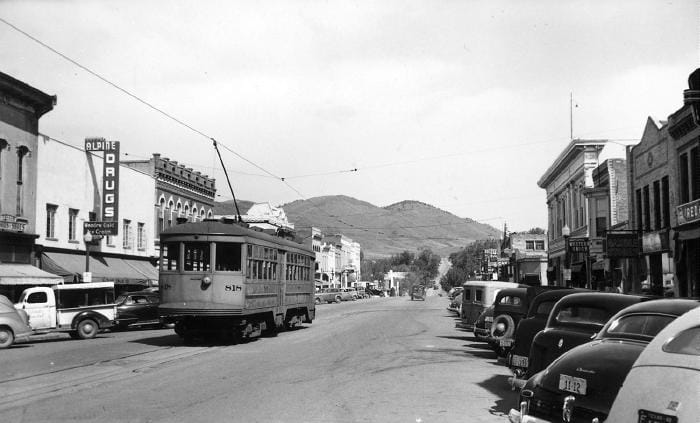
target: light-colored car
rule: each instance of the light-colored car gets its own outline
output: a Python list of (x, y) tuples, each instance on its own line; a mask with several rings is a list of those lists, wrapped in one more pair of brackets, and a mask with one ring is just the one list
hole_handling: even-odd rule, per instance
[(679, 317), (660, 332), (650, 343), (638, 358), (627, 375), (608, 415), (608, 421), (615, 422), (640, 421), (687, 422), (696, 421), (700, 415), (700, 404), (698, 397), (700, 386), (700, 308), (696, 308)]
[(28, 338), (32, 333), (27, 313), (23, 310), (17, 310), (14, 305), (7, 297), (0, 295), (0, 349), (6, 348), (12, 345), (16, 340)]

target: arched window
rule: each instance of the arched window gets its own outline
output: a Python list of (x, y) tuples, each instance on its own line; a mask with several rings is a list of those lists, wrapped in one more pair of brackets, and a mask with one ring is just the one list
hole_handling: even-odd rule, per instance
[(0, 139), (0, 179), (2, 175), (2, 153), (4, 149), (8, 148), (9, 144), (8, 143), (5, 139)]
[(20, 146), (17, 150), (18, 160), (18, 170), (17, 181), (20, 185), (23, 181), (23, 166), (24, 158), (29, 152), (29, 151), (28, 147), (24, 146)]
[(193, 206), (192, 211), (192, 221), (196, 221), (198, 216), (197, 206)]
[(178, 217), (180, 217), (182, 212), (182, 205), (180, 201), (178, 200), (176, 207), (176, 213)]

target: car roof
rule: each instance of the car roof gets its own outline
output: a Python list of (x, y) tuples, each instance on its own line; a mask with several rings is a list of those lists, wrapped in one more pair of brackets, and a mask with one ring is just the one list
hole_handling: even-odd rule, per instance
[(652, 366), (655, 365), (681, 367), (700, 370), (700, 362), (697, 355), (682, 354), (665, 352), (663, 348), (666, 343), (673, 339), (680, 333), (688, 329), (700, 326), (700, 307), (696, 307), (680, 316), (659, 332), (653, 340), (649, 343), (632, 367)]

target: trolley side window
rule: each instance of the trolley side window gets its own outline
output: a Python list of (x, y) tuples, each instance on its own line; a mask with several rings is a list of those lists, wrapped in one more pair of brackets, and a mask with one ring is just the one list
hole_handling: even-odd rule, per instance
[(287, 253), (287, 259), (285, 276), (287, 280), (298, 280), (309, 281), (311, 277), (311, 257), (300, 254), (292, 253)]
[(250, 279), (263, 280), (276, 280), (277, 278), (278, 254), (277, 249), (257, 245), (247, 244), (247, 251), (246, 277)]
[(162, 256), (160, 263), (160, 270), (169, 271), (174, 271), (178, 270), (178, 266), (179, 250), (180, 242), (169, 242), (161, 244)]
[(241, 272), (241, 243), (216, 243), (216, 252), (215, 271), (230, 271)]
[(186, 242), (184, 245), (184, 271), (210, 271), (210, 244), (206, 242)]

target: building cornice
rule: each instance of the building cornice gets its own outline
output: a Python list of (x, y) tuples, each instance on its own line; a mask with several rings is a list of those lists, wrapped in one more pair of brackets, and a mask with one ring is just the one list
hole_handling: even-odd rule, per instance
[(572, 162), (575, 157), (587, 147), (592, 147), (599, 151), (607, 144), (608, 140), (587, 140), (575, 139), (572, 140), (538, 181), (537, 183), (540, 188), (546, 189), (550, 182), (554, 179)]

